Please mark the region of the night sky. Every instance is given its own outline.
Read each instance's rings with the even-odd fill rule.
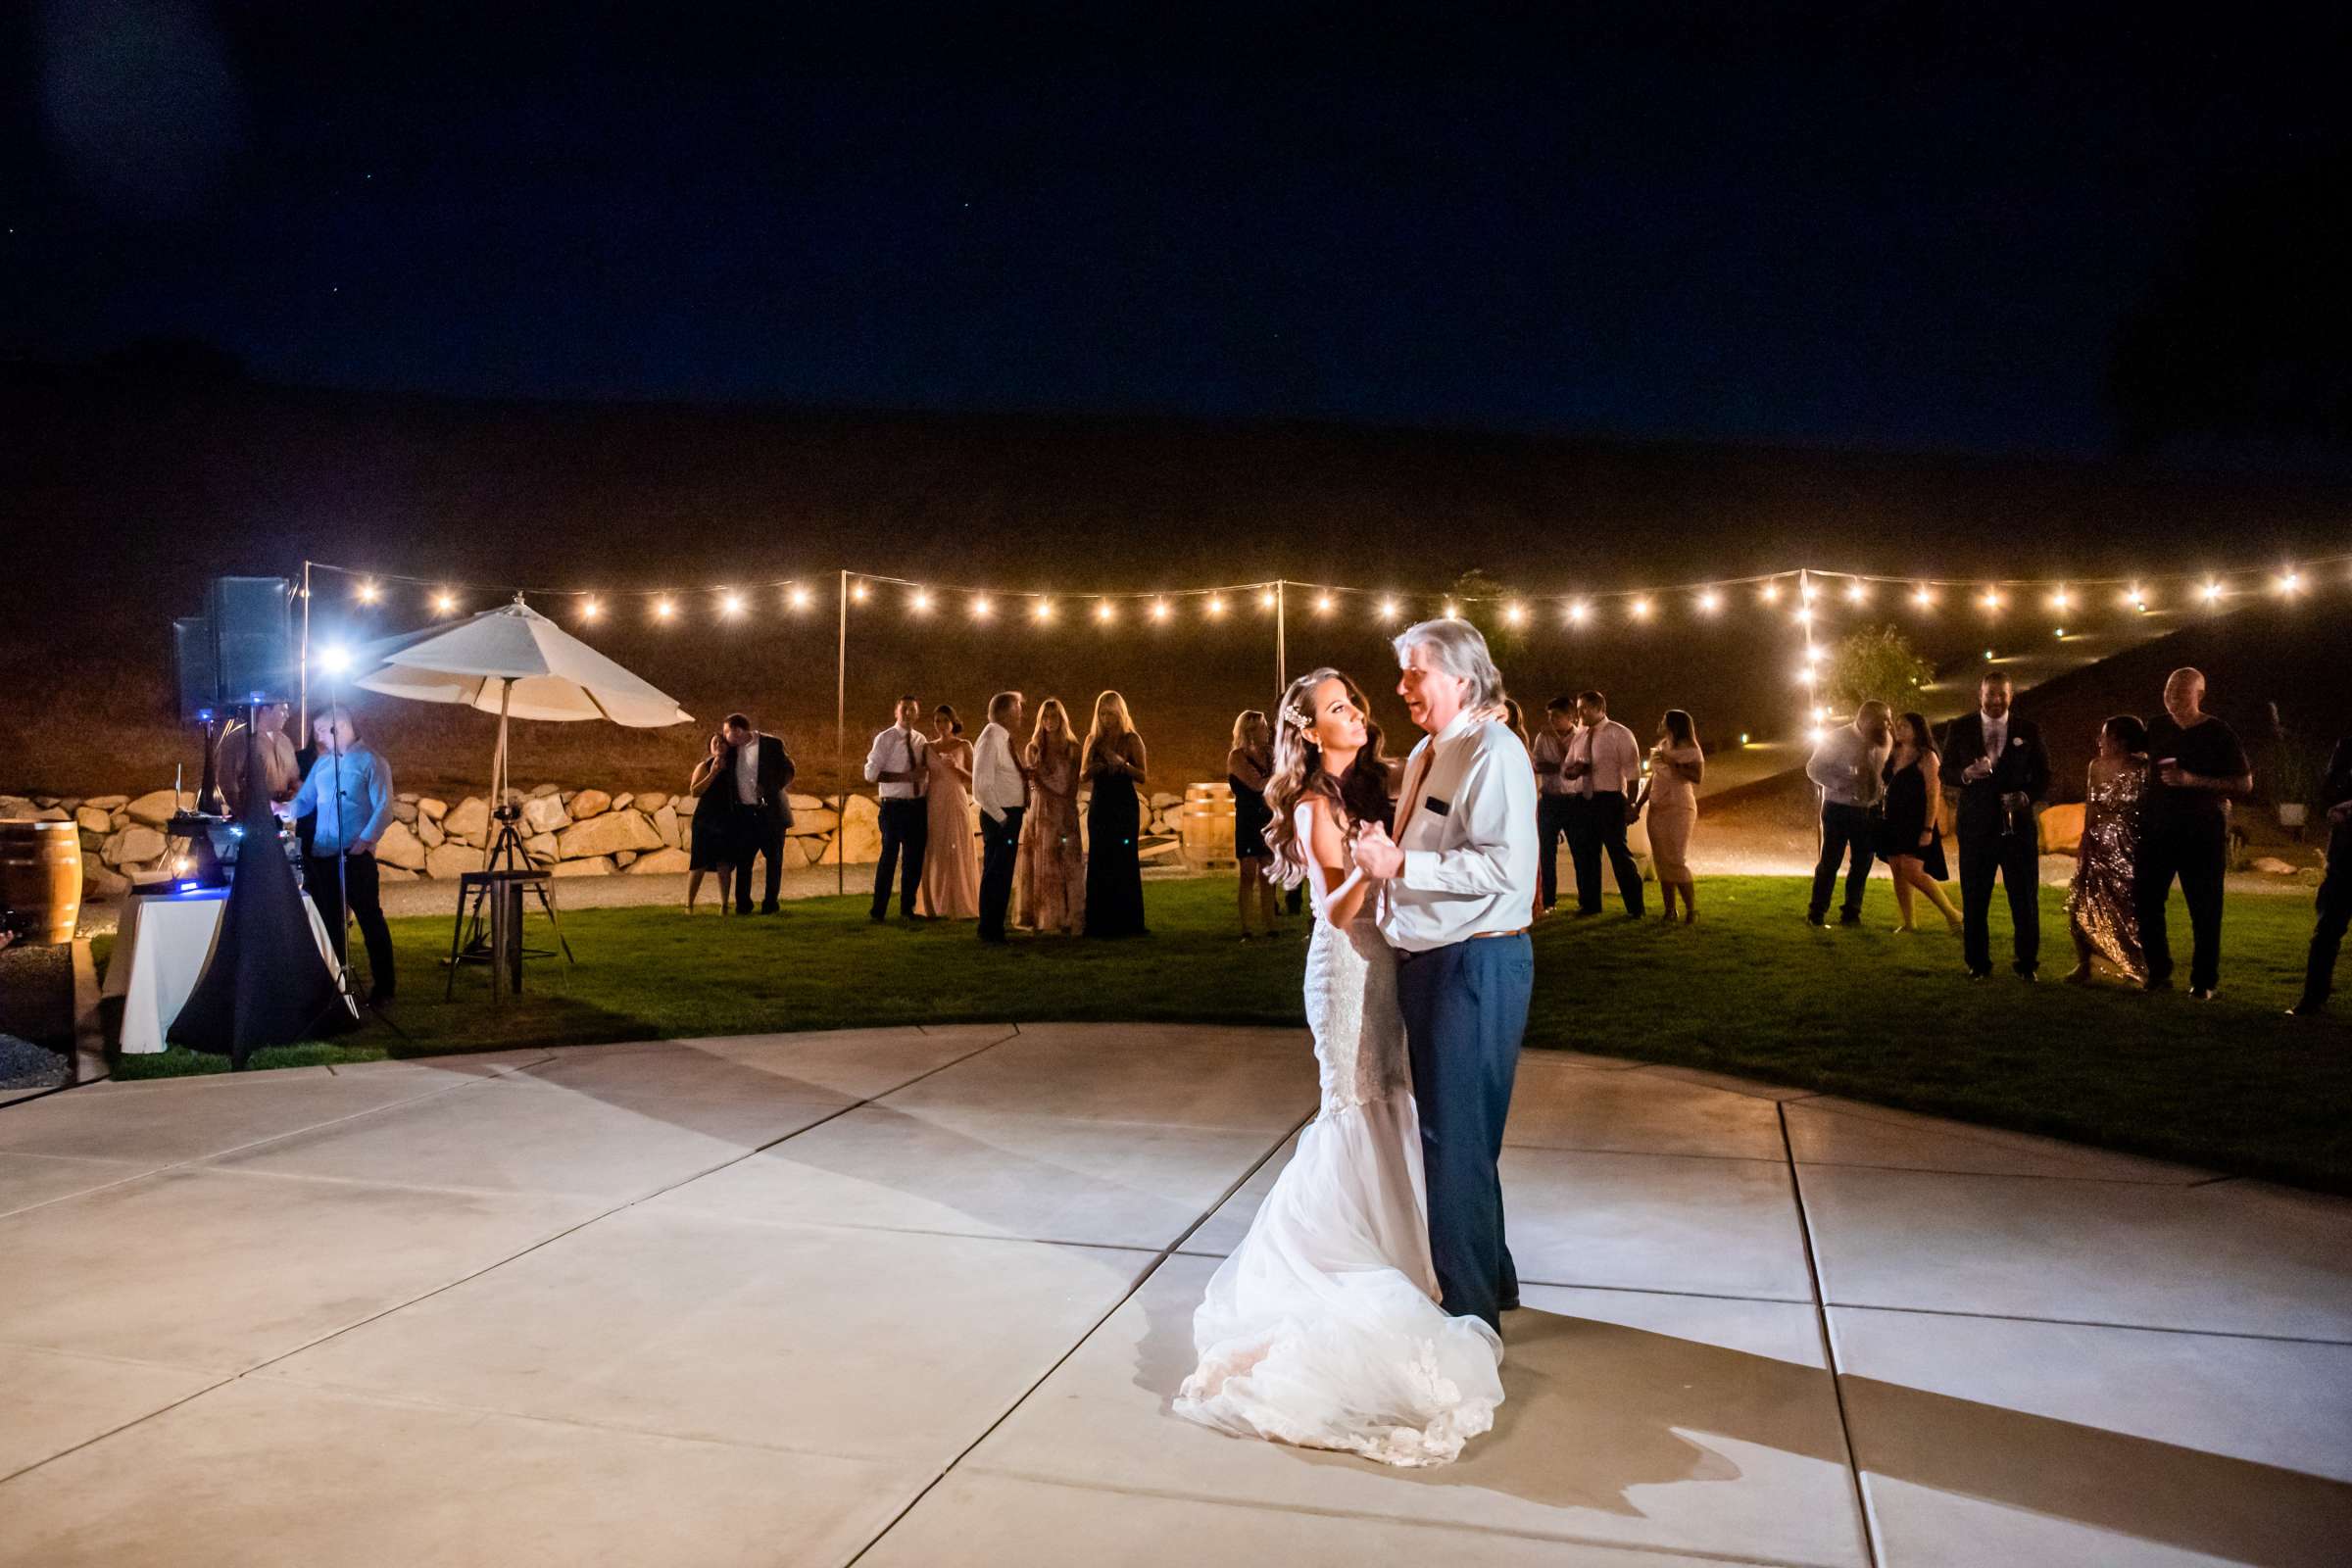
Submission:
[[[2196,31],[2166,32],[2139,8],[2054,6],[1554,6],[1579,20],[1530,27],[1442,7],[1332,6],[1274,24],[1271,9],[1178,8],[1187,20],[1149,29],[1107,4],[993,12],[970,6],[719,7],[226,5],[55,0],[12,9],[0,135],[0,355],[79,361],[155,334],[216,343],[265,380],[495,396],[746,400],[901,408],[1145,412],[1999,451],[2103,452],[2115,436],[2107,381],[2120,324],[2185,266],[2200,229],[2251,185],[2344,146],[2341,34],[2261,6],[2202,11]]]

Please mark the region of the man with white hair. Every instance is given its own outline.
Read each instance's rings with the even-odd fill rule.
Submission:
[[[1527,929],[1538,890],[1536,781],[1520,741],[1496,716],[1503,699],[1502,684],[1482,635],[1465,621],[1444,619],[1418,623],[1395,639],[1402,674],[1397,689],[1425,739],[1409,755],[1394,839],[1375,822],[1360,830],[1353,856],[1363,872],[1388,884],[1379,925],[1398,956],[1397,998],[1404,1020],[1424,1155],[1432,1259],[1446,1312],[1478,1316],[1499,1331],[1499,1313],[1518,1306],[1518,1282],[1507,1247],[1497,1163],[1532,991],[1533,959]]]

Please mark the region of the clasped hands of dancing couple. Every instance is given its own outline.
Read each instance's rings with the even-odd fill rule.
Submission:
[[[1492,1424],[1500,1399],[1501,1313],[1519,1304],[1496,1169],[1533,982],[1527,927],[1537,881],[1535,783],[1518,740],[1500,721],[1501,683],[1483,637],[1464,621],[1416,624],[1396,639],[1400,693],[1424,738],[1409,756],[1394,832],[1351,811],[1350,776],[1385,765],[1368,740],[1363,693],[1337,669],[1321,668],[1290,684],[1276,719],[1265,839],[1276,877],[1308,886],[1316,915],[1303,977],[1305,1007],[1320,1072],[1320,1105],[1241,1244],[1217,1270],[1194,1318],[1198,1365],[1174,1399],[1177,1413],[1236,1435],[1339,1450],[1404,1467],[1446,1463]]]

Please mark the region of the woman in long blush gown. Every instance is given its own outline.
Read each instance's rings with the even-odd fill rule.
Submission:
[[[1239,1246],[1214,1274],[1194,1319],[1199,1363],[1173,1403],[1178,1414],[1236,1435],[1350,1452],[1394,1466],[1427,1466],[1452,1461],[1468,1440],[1490,1429],[1501,1399],[1499,1337],[1478,1317],[1449,1317],[1441,1306],[1429,1248],[1420,1137],[1396,993],[1396,957],[1376,927],[1367,884],[1347,864],[1351,824],[1339,784],[1363,738],[1363,721],[1342,676],[1323,668],[1292,684],[1280,710],[1270,801],[1278,805],[1268,843],[1285,871],[1306,877],[1316,916],[1306,961],[1305,1002],[1320,1070],[1321,1105]]]
[[[1077,935],[1084,918],[1085,867],[1076,796],[1079,780],[1077,748],[1062,702],[1049,697],[1041,706],[1025,757],[1033,777],[1016,858],[1017,922],[1022,928],[1047,933]]]
[[[968,810],[973,760],[973,746],[961,738],[961,725],[952,706],[943,704],[935,711],[935,742],[927,751],[927,847],[916,911],[936,918],[976,919],[978,915],[978,872],[975,841]]]

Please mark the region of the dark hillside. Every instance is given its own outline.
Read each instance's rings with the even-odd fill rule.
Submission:
[[[643,601],[615,600],[591,638],[710,720],[739,705],[790,739],[812,779],[832,773],[835,624],[830,586],[837,567],[1010,590],[1152,590],[1271,578],[1396,588],[1418,613],[1472,566],[1534,595],[1631,589],[1799,565],[1964,576],[2181,569],[2344,548],[2347,494],[2323,485],[2188,478],[2148,467],[1620,443],[1424,431],[660,407],[486,404],[215,384],[159,389],[21,367],[0,390],[0,521],[11,542],[0,645],[0,788],[79,793],[160,782],[189,750],[168,722],[168,625],[217,570],[296,572],[305,557],[373,571],[529,589],[548,613],[573,618],[563,591],[676,590],[682,614],[667,628],[651,625]],[[1245,605],[1213,626],[1181,606],[1170,625],[1091,626],[1074,599],[1048,630],[1004,616],[976,630],[957,598],[918,620],[893,589],[852,615],[851,749],[902,689],[977,710],[1003,684],[1084,703],[1104,685],[1125,690],[1157,756],[1160,785],[1218,775],[1232,712],[1273,697],[1272,626]],[[1644,625],[1615,612],[1577,631],[1549,615],[1505,662],[1514,690],[1531,697],[1595,683],[1643,730],[1669,703],[1691,708],[1710,740],[1791,727],[1795,641],[1786,616],[1738,594],[1720,621],[1668,597]],[[694,734],[536,725],[518,741],[517,777],[674,789],[699,748]],[[368,698],[365,710],[409,782],[452,789],[480,780],[492,722],[483,716]],[[1294,595],[1289,664],[1337,662],[1385,689],[1386,647],[1364,601],[1321,619]],[[416,624],[428,614],[421,587],[397,585],[365,617],[328,575],[313,608],[357,634]],[[809,573],[817,603],[797,616],[772,590],[741,623],[715,618],[713,588]],[[1971,655],[1984,630],[1952,616],[1920,634],[1939,660]]]

